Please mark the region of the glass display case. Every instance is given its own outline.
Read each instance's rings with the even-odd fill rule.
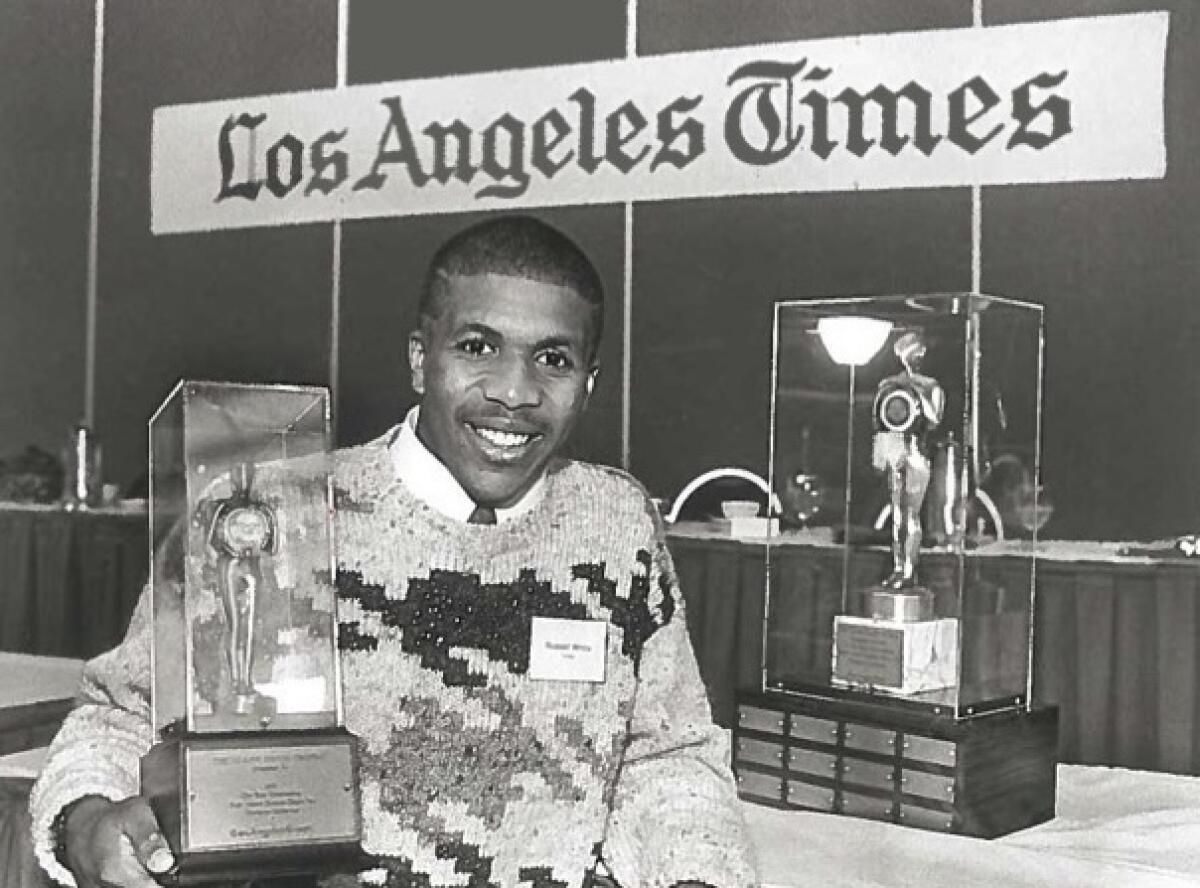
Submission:
[[[768,543],[767,631],[764,636],[764,689],[896,705],[959,718],[982,712],[1029,705],[1038,515],[1044,313],[1037,305],[977,292],[840,298],[777,303],[774,320],[770,462],[772,490],[786,490],[789,478],[819,479],[829,527],[813,528],[800,521],[788,522]],[[780,549],[798,542],[827,547],[830,556],[799,576]],[[1016,533],[1031,540],[1024,557],[995,557],[994,541]]]
[[[152,621],[152,719],[158,741],[141,761],[141,792],[150,802],[177,862],[167,882],[188,884],[279,875],[354,871],[361,856],[357,742],[343,724],[335,604],[329,397],[322,388],[182,381],[149,423]]]
[[[340,684],[337,679],[335,592],[332,582],[331,506],[328,399],[324,389],[183,382],[150,422],[154,614],[154,724],[157,731],[179,723],[189,732],[331,727],[340,723]]]

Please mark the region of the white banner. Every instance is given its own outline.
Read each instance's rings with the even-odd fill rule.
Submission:
[[[991,27],[838,38],[399,82],[159,108],[154,113],[151,162],[152,231],[160,233],[460,211],[775,193],[1154,178],[1165,175],[1164,82],[1168,13],[1155,12]]]

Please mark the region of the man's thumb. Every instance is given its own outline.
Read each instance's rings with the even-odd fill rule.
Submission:
[[[122,829],[128,838],[138,860],[150,873],[162,874],[171,870],[176,863],[165,838],[160,831],[155,818],[148,805],[143,803],[129,809]]]

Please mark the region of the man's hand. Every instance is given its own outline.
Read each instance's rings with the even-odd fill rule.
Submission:
[[[159,888],[153,876],[167,873],[176,864],[147,800],[136,796],[116,803],[100,797],[86,797],[72,808],[64,825],[66,834],[65,846],[67,863],[82,888]]]

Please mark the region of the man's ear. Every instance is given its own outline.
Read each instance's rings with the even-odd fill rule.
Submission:
[[[593,392],[601,369],[597,366],[593,366],[589,371],[585,383],[585,405]]]
[[[425,337],[424,332],[418,329],[411,332],[408,341],[408,356],[411,375],[411,384],[414,391],[420,395],[424,395],[425,389],[423,365],[425,357]]]

